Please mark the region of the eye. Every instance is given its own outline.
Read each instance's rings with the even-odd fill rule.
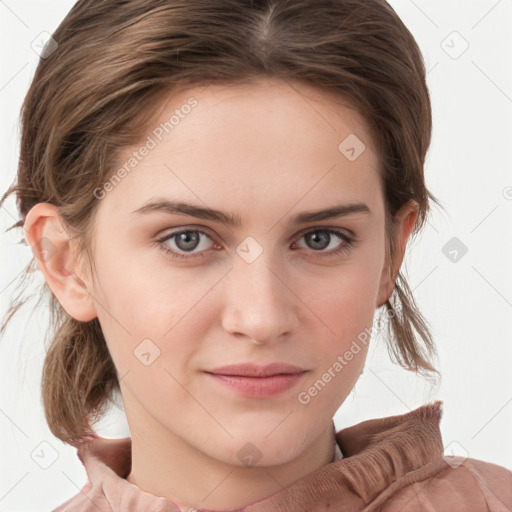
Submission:
[[[349,236],[342,232],[334,229],[322,228],[318,228],[302,234],[302,236],[298,240],[305,239],[309,247],[315,252],[320,252],[322,256],[333,256],[344,252],[348,252],[354,244],[355,240]],[[325,251],[328,247],[332,250]]]
[[[208,249],[208,244],[204,243],[205,239],[212,240],[207,234],[202,231],[196,230],[183,230],[174,232],[157,241],[164,251],[176,258],[189,258],[202,257],[204,252]],[[198,248],[199,248],[198,254],[191,252]],[[170,244],[171,240],[173,245],[171,247]],[[183,253],[191,254],[191,256],[184,254]],[[176,249],[171,248],[174,246]]]
[[[213,242],[209,235],[200,230],[192,229],[171,232],[155,242],[168,254],[173,258],[182,259],[188,259],[206,257],[209,249]],[[323,257],[330,257],[349,251],[355,242],[355,239],[338,230],[327,228],[317,228],[302,234],[297,240],[305,239],[311,250]],[[208,244],[207,240],[212,243]],[[331,250],[326,251],[329,247]]]

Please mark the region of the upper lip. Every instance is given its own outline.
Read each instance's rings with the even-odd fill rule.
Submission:
[[[249,363],[233,365],[229,365],[213,369],[214,370],[207,370],[207,373],[235,376],[262,377],[266,377],[281,374],[295,374],[305,372],[305,369],[291,364],[277,362],[266,365],[258,365],[253,363]]]

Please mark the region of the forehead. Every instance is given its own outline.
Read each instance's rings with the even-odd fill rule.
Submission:
[[[363,199],[373,203],[381,192],[378,157],[370,133],[362,116],[346,102],[336,100],[325,92],[299,82],[290,83],[273,79],[262,79],[251,84],[235,85],[213,85],[175,90],[162,100],[156,114],[147,125],[141,143],[122,152],[118,165],[127,169],[127,175],[109,196],[121,206],[124,201],[167,195],[182,200],[199,199],[213,207],[228,201],[242,208],[252,201],[263,206],[262,201],[277,201],[290,207],[301,200],[302,209],[318,206],[318,195],[325,201]],[[133,168],[126,164],[135,158]]]
[[[324,136],[330,132],[330,136],[325,141],[326,145],[345,135],[356,134],[372,152],[375,152],[374,142],[368,129],[366,122],[357,110],[345,99],[301,81],[286,81],[275,78],[260,78],[254,82],[235,85],[212,84],[207,86],[189,88],[183,87],[175,89],[160,101],[160,107],[157,114],[147,125],[145,132],[149,133],[174,117],[172,131],[175,150],[179,145],[178,136],[180,131],[185,135],[187,127],[192,125],[195,133],[199,134],[202,127],[203,133],[213,139],[217,132],[231,130],[235,141],[249,134],[257,142],[283,141],[292,136],[294,140],[309,140],[307,147],[317,142],[319,134]],[[188,105],[193,101],[195,105],[192,109]],[[171,134],[166,131],[164,137]],[[295,124],[300,119],[301,125]],[[176,130],[178,124],[182,127]]]

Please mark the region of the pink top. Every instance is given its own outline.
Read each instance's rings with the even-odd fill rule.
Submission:
[[[378,512],[419,511],[512,512],[512,471],[502,466],[461,456],[443,456],[443,446],[439,426],[442,414],[442,401],[437,401],[418,408],[406,414],[368,420],[337,432],[335,437],[338,448],[333,461],[272,496],[238,510],[235,512]],[[89,480],[79,493],[57,508],[52,512],[180,512],[179,507],[170,500],[145,492],[125,479],[131,470],[131,438],[109,439],[98,437],[83,441],[76,450],[85,467]],[[196,512],[212,512],[204,508]]]

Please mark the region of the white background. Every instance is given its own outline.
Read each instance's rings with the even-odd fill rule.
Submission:
[[[426,167],[427,185],[443,204],[447,213],[435,209],[422,235],[411,244],[404,263],[418,304],[429,322],[440,354],[438,367],[443,377],[439,388],[431,390],[427,382],[391,364],[382,339],[376,338],[371,346],[366,367],[353,392],[334,417],[337,430],[370,418],[405,413],[435,398],[445,402],[441,428],[446,453],[464,455],[512,468],[512,393],[510,365],[512,361],[512,131],[512,102],[511,53],[512,0],[394,0],[389,1],[415,36],[425,57],[434,113],[434,133]],[[30,314],[33,301],[18,314],[0,342],[0,511],[50,510],[78,492],[86,481],[86,474],[73,448],[57,440],[48,430],[41,407],[39,386],[44,350],[43,338],[47,319],[43,307]],[[75,2],[71,0],[34,1],[0,0],[0,116],[0,186],[2,194],[15,178],[19,145],[19,110],[39,59],[30,44],[43,30],[52,33]],[[16,244],[22,233],[4,233],[18,218],[13,198],[0,211],[0,287],[1,315],[6,311],[20,273],[31,258],[30,248]],[[99,432],[109,438],[130,435],[121,410],[115,410],[103,422]],[[453,236],[457,237],[469,250],[458,262],[451,262],[441,250]],[[35,451],[57,459],[47,470],[40,467],[30,455]],[[466,40],[470,47],[456,59]]]

